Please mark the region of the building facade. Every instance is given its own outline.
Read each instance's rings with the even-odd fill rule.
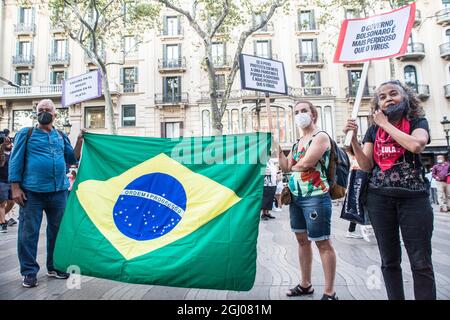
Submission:
[[[125,64],[111,66],[108,70],[115,111],[114,115],[119,134],[159,137],[198,136],[211,134],[211,116],[207,74],[201,63],[204,50],[198,37],[185,19],[174,11],[165,8],[161,13],[162,31],[153,30],[146,33],[144,42],[136,47],[133,34],[124,38]],[[51,27],[48,12],[40,6],[21,7],[16,0],[0,0],[0,75],[20,85],[18,89],[0,82],[0,129],[7,128],[14,132],[33,123],[32,110],[41,98],[51,98],[58,106],[58,126],[69,120],[72,125],[71,139],[74,140],[80,128],[84,127],[93,132],[106,132],[105,104],[102,99],[92,100],[61,109],[61,83],[63,79],[79,75],[96,68],[73,41],[66,39],[61,31]],[[333,64],[334,46],[329,44],[337,39],[338,29],[334,26],[320,26],[317,22],[323,8],[292,5],[288,16],[279,11],[265,27],[248,38],[243,53],[280,60],[284,63],[289,89],[287,95],[273,95],[272,110],[276,137],[287,150],[297,138],[293,117],[293,106],[296,100],[305,99],[312,101],[319,109],[319,125],[339,142],[343,141],[343,127],[351,113],[363,64]],[[450,0],[418,0],[415,24],[406,53],[397,58],[372,62],[358,118],[360,139],[367,128],[370,114],[369,102],[377,85],[391,78],[391,73],[415,89],[423,103],[430,126],[432,141],[425,153],[425,161],[432,163],[432,153],[447,153],[447,141],[440,121],[450,112]],[[261,94],[240,89],[240,79],[236,76],[228,105],[222,121],[224,134],[252,132],[257,129],[268,130],[267,112]],[[218,71],[217,79],[222,89],[225,84],[225,77],[231,68],[235,45],[232,41],[225,41],[219,33],[213,46],[213,61]],[[356,13],[342,8],[338,13],[340,19],[356,17]],[[120,53],[105,52],[107,62],[120,58]]]

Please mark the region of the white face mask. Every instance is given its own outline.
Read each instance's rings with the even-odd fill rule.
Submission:
[[[303,129],[309,126],[310,125],[312,121],[311,116],[307,113],[300,113],[295,116],[295,122],[297,126]]]
[[[441,164],[441,163],[445,162],[441,159],[440,159],[436,161],[438,162],[437,163]]]

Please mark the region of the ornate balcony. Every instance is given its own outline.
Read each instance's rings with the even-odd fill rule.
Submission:
[[[299,68],[312,67],[321,68],[323,67],[325,62],[323,54],[311,55],[304,55],[296,54],[296,66]]]
[[[415,42],[409,45],[408,44],[405,54],[395,57],[401,61],[408,61],[415,60],[419,61],[423,59],[425,55],[424,43]]]
[[[294,98],[308,97],[315,96],[332,96],[332,88],[330,87],[304,87],[300,88],[289,88],[288,91],[288,95]]]
[[[418,85],[412,86],[410,85],[411,88],[416,92],[419,99],[423,101],[427,100],[429,98],[430,94],[430,89],[429,85],[426,85],[420,84]]]
[[[185,72],[186,70],[186,62],[185,57],[180,57],[182,58],[174,59],[158,59],[158,69],[160,73],[175,72]]]
[[[25,98],[46,97],[57,97],[61,96],[61,85],[49,85],[45,86],[24,86],[19,88],[11,87],[0,87],[0,98],[3,99]]]
[[[440,48],[440,55],[443,59],[448,60],[450,60],[450,42],[446,42],[448,43],[441,44],[439,48]]]
[[[231,56],[216,56],[218,57],[213,57],[213,64],[216,69],[223,69],[221,70],[227,69],[231,69]]]
[[[162,106],[185,105],[189,103],[189,98],[188,93],[184,92],[183,93],[173,94],[155,94],[155,105],[160,106]]]
[[[70,53],[63,53],[65,54],[57,53],[52,53],[54,54],[49,54],[48,61],[49,65],[55,66],[58,65],[68,66],[70,63]]]
[[[34,59],[35,61],[34,55],[26,55],[28,56],[21,55],[17,55],[12,57],[12,63],[14,67],[26,67],[33,68],[34,64]]]
[[[441,10],[436,13],[436,20],[437,24],[444,26],[450,25],[450,8],[446,8]]]
[[[313,34],[319,34],[319,31],[315,22],[312,22],[308,23],[302,23],[304,24],[296,23],[295,26],[295,30],[297,35],[312,33]]]
[[[133,83],[124,83],[126,84],[122,84],[122,93],[133,93],[137,92],[137,84]]]
[[[34,36],[35,34],[36,29],[36,25],[34,24],[23,23],[19,23],[19,24],[14,25],[14,31],[15,35],[29,35]]]
[[[363,91],[362,99],[367,100],[372,98],[375,92],[376,87],[374,86],[366,86]],[[358,87],[345,87],[346,95],[347,100],[353,100],[356,98]]]
[[[181,25],[179,25],[175,33],[171,30],[167,29],[165,30],[163,29],[160,34],[161,40],[174,39],[182,39],[184,36],[184,31]]]

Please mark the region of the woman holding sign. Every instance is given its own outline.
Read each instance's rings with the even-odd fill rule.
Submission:
[[[399,228],[409,257],[414,281],[415,299],[436,299],[436,289],[431,254],[431,240],[433,228],[433,212],[429,199],[429,182],[425,179],[423,166],[419,155],[430,141],[428,123],[424,116],[424,111],[418,99],[413,91],[398,81],[389,81],[380,85],[372,99],[373,125],[367,130],[362,149],[357,140],[357,126],[355,120],[349,119],[343,132],[354,131],[351,146],[362,170],[371,172],[367,197],[367,206],[370,219],[372,223],[380,252],[382,263],[381,267],[389,300],[405,300],[401,266],[401,249]]]

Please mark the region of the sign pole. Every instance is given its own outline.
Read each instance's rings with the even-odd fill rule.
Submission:
[[[357,118],[361,102],[363,93],[365,86],[368,74],[369,64],[370,66],[370,61],[366,61],[363,66],[362,74],[360,80],[357,93],[355,100],[351,117],[351,119],[356,120]],[[348,131],[345,139],[344,146],[348,147],[351,145],[351,141],[353,136],[353,131],[351,130],[352,131]],[[350,92],[350,87],[349,89],[349,94]]]
[[[273,135],[273,128],[272,117],[270,103],[270,97],[268,92],[265,92],[265,102],[267,110],[268,116],[268,120],[269,130]]]

